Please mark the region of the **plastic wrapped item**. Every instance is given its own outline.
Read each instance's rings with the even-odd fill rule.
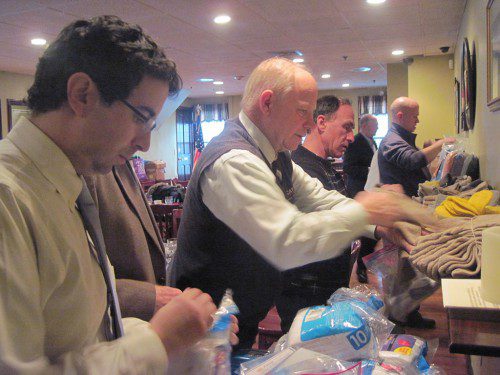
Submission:
[[[144,159],[138,156],[135,156],[131,159],[133,168],[139,180],[143,181],[148,179],[147,175],[145,170]]]
[[[403,367],[390,364],[379,363],[373,360],[364,360],[356,362],[343,361],[304,349],[299,349],[291,347],[282,352],[280,352],[281,356],[275,353],[241,365],[240,370],[240,375],[293,375],[306,374],[310,375],[314,374],[343,375],[382,375],[405,374]],[[413,375],[413,373],[405,375]]]
[[[406,366],[418,361],[423,356],[424,358],[427,353],[427,345],[425,341],[415,336],[403,334],[396,334],[389,336],[385,344],[383,345],[379,355],[381,359],[402,364]]]
[[[230,364],[231,352],[230,336],[231,330],[231,315],[239,313],[238,309],[233,300],[231,290],[228,289],[222,299],[218,309],[214,315],[214,322],[206,337],[201,340],[184,353],[178,355],[169,362],[168,373],[179,374],[230,375],[231,371],[231,362]]]
[[[346,300],[334,302],[329,306],[315,306],[300,310],[297,314],[287,335],[285,347],[299,346],[343,360],[352,360],[377,358],[379,349],[391,331],[394,325],[381,314],[374,310],[367,304],[358,300]]]
[[[377,374],[379,375],[388,373],[377,371],[378,364],[374,361],[370,360],[366,360],[357,362],[350,362],[342,361],[332,358],[327,359],[319,358],[314,358],[286,366],[280,365],[273,371],[273,375],[280,375],[319,374],[338,375],[336,374],[349,375]]]
[[[407,253],[403,250],[393,245],[389,245],[363,258],[363,260],[368,270],[377,276],[378,288],[380,292],[384,297],[387,312],[389,316],[398,321],[405,322],[409,313],[419,306],[421,301],[433,294],[440,287],[440,283],[428,277],[413,266],[410,262]]]
[[[383,345],[379,355],[382,363],[403,368],[401,373],[408,374],[436,374],[438,369],[429,365],[433,358],[438,346],[438,339],[429,341],[423,339],[416,336],[404,334],[395,334],[389,336]]]
[[[231,375],[240,375],[240,369],[242,364],[267,355],[269,354],[267,350],[249,349],[240,349],[233,352],[231,356]]]
[[[247,375],[287,373],[282,369],[292,367],[298,363],[310,361],[313,362],[317,361],[324,362],[332,360],[332,357],[303,348],[297,347],[288,347],[282,351],[269,354],[251,361],[241,364],[240,369],[240,375]]]
[[[332,295],[327,302],[328,305],[331,305],[336,302],[348,300],[357,300],[365,303],[372,308],[380,313],[384,314],[385,310],[385,305],[383,301],[383,298],[379,292],[365,284],[359,284],[352,288],[340,288],[335,291]]]

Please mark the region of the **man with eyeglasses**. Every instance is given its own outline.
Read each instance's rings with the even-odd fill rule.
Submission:
[[[220,300],[226,288],[233,288],[235,301],[240,310],[240,348],[252,347],[258,328],[258,322],[266,316],[280,288],[280,271],[339,256],[352,240],[364,234],[370,235],[389,233],[385,229],[367,224],[390,226],[396,221],[406,219],[406,214],[395,198],[386,194],[372,192],[361,194],[354,201],[335,191],[326,191],[318,180],[310,177],[297,165],[291,161],[290,152],[299,146],[304,136],[314,128],[313,115],[317,99],[317,87],[315,79],[306,68],[283,58],[273,58],[264,61],[252,72],[247,81],[238,117],[227,121],[222,133],[211,141],[203,151],[191,178],[184,205],[183,217],[178,234],[178,248],[173,260],[172,285],[181,288],[192,286],[201,288],[210,294],[216,302]]]
[[[121,319],[112,269],[106,256],[97,212],[82,175],[109,173],[114,165],[123,165],[136,151],[148,149],[154,121],[169,93],[174,93],[180,88],[180,80],[175,65],[140,27],[128,24],[113,16],[103,16],[87,20],[78,20],[66,27],[50,45],[39,60],[33,85],[28,92],[28,103],[33,115],[21,119],[0,145],[0,373],[62,373],[129,374],[164,373],[171,358],[204,336],[212,320],[211,315],[216,309],[210,297],[197,289],[186,290],[157,312],[149,323],[133,318]]]

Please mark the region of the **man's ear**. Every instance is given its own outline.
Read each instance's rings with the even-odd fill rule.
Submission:
[[[326,131],[326,127],[327,127],[326,123],[326,119],[324,115],[318,115],[316,121],[316,123],[319,134],[321,134]]]
[[[86,73],[78,72],[70,76],[67,82],[67,91],[68,105],[78,117],[85,117],[90,112],[100,99],[100,96],[97,87],[91,78]]]
[[[401,120],[403,116],[403,112],[400,111],[396,113],[396,116],[398,120]]]
[[[262,113],[266,115],[269,115],[271,110],[272,105],[273,105],[276,98],[272,90],[266,90],[261,93],[261,94],[259,98],[259,108]]]

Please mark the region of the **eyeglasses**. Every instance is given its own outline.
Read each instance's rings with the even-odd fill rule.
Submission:
[[[154,129],[156,128],[156,119],[151,117],[148,117],[141,112],[141,111],[124,99],[120,99],[120,101],[132,111],[135,115],[137,120],[143,127],[144,132],[150,132]]]

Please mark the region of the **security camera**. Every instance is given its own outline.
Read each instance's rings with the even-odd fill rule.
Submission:
[[[442,53],[446,53],[448,52],[450,47],[448,46],[444,46],[439,48]]]
[[[403,60],[402,60],[404,64],[409,65],[410,65],[414,62],[414,58],[412,57],[405,57],[407,58],[403,58]]]

